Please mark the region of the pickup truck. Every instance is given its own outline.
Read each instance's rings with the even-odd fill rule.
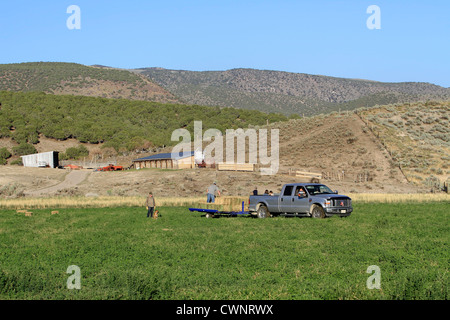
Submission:
[[[283,186],[280,194],[268,195],[251,195],[249,199],[249,213],[255,215],[259,218],[264,218],[278,215],[285,216],[323,218],[336,215],[342,217],[348,217],[353,211],[351,199],[347,196],[343,195],[339,195],[337,191],[333,191],[325,185],[316,183],[291,183]]]

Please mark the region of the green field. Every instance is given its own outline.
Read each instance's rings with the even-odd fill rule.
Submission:
[[[157,220],[147,219],[145,208],[58,209],[60,214],[51,215],[49,210],[33,210],[33,217],[27,217],[22,213],[4,210],[0,212],[0,299],[209,299],[284,299],[448,299],[448,278],[449,203],[442,202],[421,204],[356,204],[354,213],[348,218],[311,219],[307,218],[285,218],[257,219],[244,217],[211,219],[202,218],[200,213],[192,213],[186,208],[160,207],[162,217]],[[65,272],[70,265],[77,265],[81,271],[81,289],[69,290],[66,285],[70,275]],[[381,271],[381,289],[368,289],[366,283],[371,274],[366,272],[370,265],[377,265]]]

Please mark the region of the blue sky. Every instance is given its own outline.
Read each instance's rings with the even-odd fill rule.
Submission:
[[[409,81],[429,82],[450,88],[450,1],[446,0],[382,0],[318,0],[314,1],[288,0],[192,0],[188,1],[176,0],[155,1],[135,0],[120,1],[112,0],[34,0],[2,1],[0,3],[0,63],[44,61],[74,62],[88,65],[99,64],[122,68],[159,67],[199,71],[238,68],[251,68],[305,73],[392,82]],[[377,5],[381,11],[381,29],[370,30],[365,23],[371,15],[365,12],[370,5]],[[66,22],[71,15],[66,12],[69,5],[77,5],[80,9],[81,30],[68,30]]]

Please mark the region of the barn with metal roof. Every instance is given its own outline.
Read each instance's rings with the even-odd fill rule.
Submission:
[[[178,169],[182,169],[195,168],[195,163],[194,150],[189,152],[181,152],[173,156],[172,153],[165,153],[157,154],[150,156],[133,160],[134,167],[137,169],[148,168]]]

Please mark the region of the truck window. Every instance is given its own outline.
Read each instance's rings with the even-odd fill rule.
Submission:
[[[306,187],[309,193],[313,195],[318,194],[332,194],[333,192],[331,189],[324,185],[308,185]]]
[[[283,195],[286,196],[291,196],[292,194],[293,186],[286,186],[284,190],[284,191]]]
[[[300,186],[298,186],[295,191],[294,195],[300,197],[305,198],[303,197],[307,197],[307,195],[305,191],[304,187]]]

